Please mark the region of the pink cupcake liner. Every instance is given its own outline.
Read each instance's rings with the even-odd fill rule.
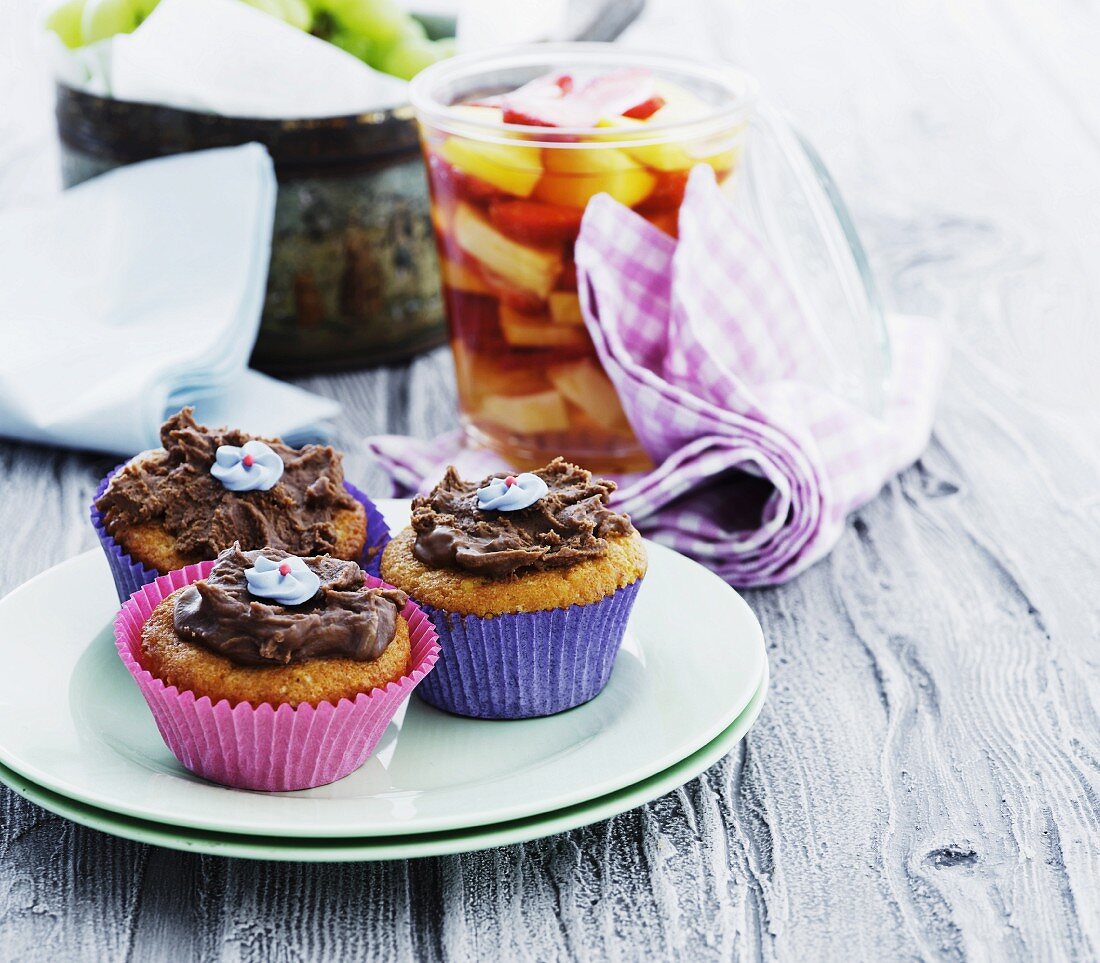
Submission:
[[[145,567],[126,552],[112,536],[108,534],[102,520],[102,514],[96,507],[95,503],[106,489],[114,475],[123,467],[125,462],[113,468],[98,486],[90,508],[91,521],[107,558],[120,602],[124,602],[144,585],[151,583],[159,576],[159,572]],[[362,491],[345,481],[345,488],[364,507],[366,518],[366,538],[359,564],[367,573],[376,577],[380,575],[381,552],[391,539],[388,525],[372,501]]]
[[[433,706],[455,714],[487,719],[517,719],[544,716],[564,711],[595,698],[607,685],[642,578],[596,602],[567,608],[484,617],[451,613],[422,604],[437,629],[441,653],[436,669],[418,690],[419,697]]]
[[[305,789],[332,783],[360,767],[373,752],[397,710],[435,666],[440,650],[431,620],[410,600],[401,613],[409,624],[412,670],[398,681],[339,702],[300,706],[219,702],[168,686],[141,666],[141,629],[157,605],[174,591],[207,575],[215,564],[209,560],[159,577],[139,588],[123,605],[115,621],[116,646],[122,661],[139,686],[165,743],[184,767],[205,779],[235,788],[273,792]],[[370,587],[393,587],[368,574],[365,583]]]

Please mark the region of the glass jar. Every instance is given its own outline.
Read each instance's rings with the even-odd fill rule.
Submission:
[[[632,471],[649,465],[596,354],[581,313],[572,251],[589,198],[604,191],[674,237],[688,173],[697,162],[712,165],[720,183],[732,187],[740,165],[755,88],[750,79],[734,70],[697,64],[684,58],[641,54],[607,44],[545,44],[456,58],[424,71],[409,91],[420,125],[463,423],[470,444],[491,446],[518,468],[536,466],[559,454],[596,471]],[[489,121],[468,102],[509,91],[550,72],[585,77],[638,66],[694,97],[707,108],[684,122],[665,123],[623,119],[621,125],[583,128],[539,127]]]

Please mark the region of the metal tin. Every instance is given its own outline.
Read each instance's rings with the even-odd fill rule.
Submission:
[[[243,119],[101,97],[58,83],[56,114],[61,145],[62,175],[66,188],[127,163],[194,150],[253,142],[263,143],[273,158],[279,183],[267,294],[253,365],[264,370],[293,373],[395,362],[445,342],[446,334],[426,185],[415,122],[408,106],[354,116],[301,120]]]

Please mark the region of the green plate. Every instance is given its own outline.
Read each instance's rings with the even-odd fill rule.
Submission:
[[[528,841],[600,821],[637,807],[674,790],[714,765],[739,743],[758,717],[767,692],[768,678],[766,669],[764,679],[743,712],[719,735],[697,751],[668,768],[637,783],[589,801],[544,814],[464,830],[385,837],[358,838],[294,839],[187,829],[124,816],[78,802],[41,787],[0,764],[0,780],[29,801],[77,823],[130,840],[183,851],[239,858],[308,862],[344,862],[401,859],[448,855]]]

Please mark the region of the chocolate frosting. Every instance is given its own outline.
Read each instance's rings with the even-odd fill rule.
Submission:
[[[567,567],[581,561],[603,556],[608,549],[607,536],[625,536],[634,532],[628,515],[614,513],[608,506],[608,499],[617,486],[609,480],[594,480],[590,472],[557,458],[544,468],[532,472],[545,480],[549,492],[527,508],[511,511],[479,510],[476,491],[494,478],[505,478],[504,472],[475,483],[463,481],[451,465],[442,480],[429,494],[413,500],[412,525],[415,532],[414,556],[430,568],[458,568],[493,578],[503,578],[522,572]]]
[[[318,658],[344,658],[367,662],[381,657],[394,637],[397,617],[409,598],[399,590],[367,588],[359,565],[325,556],[302,559],[321,581],[317,594],[300,605],[285,606],[258,599],[249,594],[245,573],[260,553],[277,562],[288,557],[288,553],[268,548],[245,552],[235,545],[220,554],[208,578],[192,583],[177,596],[173,618],[177,635],[243,666],[266,666],[296,663]]]
[[[344,487],[341,456],[330,446],[309,445],[297,450],[277,440],[263,439],[285,463],[281,479],[268,491],[231,492],[209,473],[220,445],[240,446],[254,437],[235,429],[211,429],[195,424],[191,408],[185,408],[161,426],[162,448],[130,461],[115,476],[96,504],[109,535],[135,524],[159,522],[175,539],[178,553],[194,561],[213,558],[237,541],[248,547],[268,546],[299,555],[315,555],[333,552],[338,536],[332,519],[338,510],[353,508],[357,503]]]

